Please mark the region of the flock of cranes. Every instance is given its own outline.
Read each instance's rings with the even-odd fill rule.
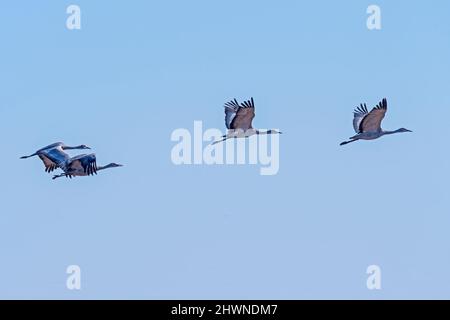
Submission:
[[[255,107],[253,97],[251,99],[240,104],[236,99],[225,103],[225,123],[228,133],[219,140],[212,143],[215,144],[231,138],[247,138],[252,135],[271,134],[280,134],[283,133],[275,130],[262,131],[252,128],[252,121],[255,116]],[[385,135],[412,131],[404,128],[393,131],[389,131],[381,129],[381,123],[387,111],[387,101],[385,97],[380,103],[369,112],[367,108],[366,104],[362,104],[354,110],[354,115],[353,126],[357,134],[349,138],[351,140],[340,143],[343,145],[360,140],[373,140]]]
[[[116,163],[111,163],[105,166],[97,166],[95,154],[84,154],[73,157],[70,157],[64,150],[73,150],[78,149],[82,150],[90,148],[85,145],[81,145],[73,147],[67,146],[63,142],[58,142],[43,148],[28,156],[21,157],[21,159],[26,159],[31,157],[38,156],[43,161],[46,172],[50,173],[58,169],[62,169],[63,173],[53,176],[53,179],[64,177],[71,178],[77,176],[85,176],[96,175],[98,171],[110,168],[123,166]]]
[[[28,156],[21,157],[21,159],[26,159],[32,157],[37,156],[43,161],[47,174],[59,169],[63,170],[62,174],[54,175],[53,179],[64,177],[71,178],[77,176],[87,176],[96,175],[98,171],[110,168],[123,166],[116,163],[111,163],[105,166],[97,166],[96,158],[95,154],[84,154],[73,157],[71,157],[64,151],[69,150],[77,150],[91,149],[85,145],[73,146],[75,147],[67,146],[62,142],[58,142],[43,148]],[[240,104],[236,99],[230,101],[225,104],[225,124],[229,132],[220,139],[211,144],[216,144],[231,138],[247,138],[253,135],[258,135],[281,134],[281,132],[274,130],[261,131],[252,127],[252,122],[255,116],[255,108],[254,99],[252,98]],[[387,101],[385,98],[369,112],[367,108],[366,104],[362,104],[354,110],[354,115],[353,124],[356,134],[340,144],[343,145],[360,140],[373,140],[383,136],[396,133],[411,132],[410,130],[403,128],[393,131],[389,131],[381,129],[381,123],[384,118],[387,111]]]

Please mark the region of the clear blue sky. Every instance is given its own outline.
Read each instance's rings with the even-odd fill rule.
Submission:
[[[0,298],[150,298],[237,298],[291,299],[314,298],[450,298],[449,199],[450,36],[449,1],[259,1],[76,1],[3,1],[0,5],[0,134],[2,143],[0,197]],[[170,158],[172,130],[179,128],[192,128],[194,120],[202,120],[206,128],[223,128],[223,103],[231,98],[255,98],[257,111],[256,127],[282,129],[279,175],[262,177],[255,166],[174,166]],[[92,146],[100,164],[116,161],[126,165],[91,178],[51,180],[38,159],[18,160],[21,156],[56,141]],[[341,147],[339,143],[352,135],[352,109],[362,101],[372,106],[386,96],[389,110],[383,125],[387,129],[407,128],[414,131]],[[82,30],[69,32],[65,26],[67,5],[77,3],[82,9]],[[366,27],[366,7],[372,3],[382,7],[382,31],[369,31]],[[65,286],[67,265],[79,265],[82,270],[82,291],[68,291]],[[366,267],[376,263],[382,270],[382,291],[369,291],[366,287]]]

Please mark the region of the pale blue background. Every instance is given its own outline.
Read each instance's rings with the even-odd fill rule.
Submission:
[[[308,298],[450,298],[449,124],[450,110],[450,5],[448,1],[375,1],[382,9],[382,31],[369,31],[366,27],[368,1],[135,1],[2,1],[0,5],[0,133],[1,139],[0,298],[175,298],[295,299]],[[282,128],[279,175],[261,177],[256,166],[174,166],[170,159],[170,133],[177,128],[192,128],[194,120],[203,120],[206,128],[223,128],[223,103],[232,97],[243,98],[255,97],[257,112],[254,124],[260,128]],[[21,156],[60,139],[70,145],[85,143],[95,149],[100,165],[115,161],[127,166],[106,171],[93,178],[52,181],[38,159],[18,160]],[[341,147],[337,144],[352,135],[352,109],[362,101],[371,106],[387,96],[390,109],[384,123],[385,129],[409,128],[415,132]],[[74,2],[82,7],[82,31],[68,31],[65,26],[67,6]],[[66,267],[72,263],[82,266],[82,291],[66,290]],[[366,287],[366,267],[375,263],[382,268],[382,291],[369,291]]]

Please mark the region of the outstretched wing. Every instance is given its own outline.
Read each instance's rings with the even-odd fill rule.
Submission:
[[[360,125],[365,116],[369,113],[367,108],[366,104],[360,104],[360,106],[355,109],[354,112],[354,116],[353,123],[354,129],[356,133],[361,133],[360,129]]]
[[[236,99],[233,100],[226,103],[225,104],[225,120],[226,128],[228,129],[232,129],[231,126],[231,124],[236,115],[239,108],[240,108],[239,104]]]
[[[252,129],[252,121],[255,116],[255,112],[254,101],[252,97],[251,100],[250,100],[243,102],[237,111],[236,115],[231,123],[231,128],[234,129],[241,129],[245,131],[249,129]]]
[[[381,123],[384,118],[387,111],[387,100],[384,98],[381,102],[368,113],[362,120],[360,124],[360,131],[363,132],[378,132],[382,130],[381,127]]]
[[[53,149],[55,148],[64,146],[64,143],[62,142],[57,142],[42,148],[37,151],[36,153],[39,153],[43,151]]]
[[[69,155],[62,150],[61,146],[56,146],[56,147],[48,149],[44,149],[39,152],[38,155],[44,163],[44,164],[46,168],[46,172],[50,172],[54,171],[57,167],[63,167],[64,163],[70,158]]]
[[[368,111],[366,104],[361,104],[360,107],[357,107],[354,112],[354,116],[353,125],[356,133],[373,132],[377,132],[381,131],[381,123],[384,118],[387,111],[387,100],[384,98],[380,103],[369,112]]]
[[[75,163],[79,162],[84,171],[88,176],[91,175],[97,174],[97,167],[96,158],[95,154],[91,154],[87,155],[81,155],[74,157],[70,159],[71,165],[68,167],[72,167]]]
[[[52,172],[58,168],[59,166],[55,163],[49,159],[49,158],[42,154],[39,154],[39,157],[43,162],[45,166],[45,172],[49,172],[48,173]]]

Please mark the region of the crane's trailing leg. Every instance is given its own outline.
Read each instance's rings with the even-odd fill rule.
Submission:
[[[72,178],[72,176],[66,173],[63,173],[59,175],[54,175],[52,179],[54,180],[58,178],[65,177]]]
[[[54,180],[58,178],[66,176],[64,175],[66,174],[62,174],[58,175],[54,175],[52,179]]]
[[[229,136],[224,135],[221,140],[213,141],[215,142],[211,143],[211,145],[215,145],[216,144],[224,141],[230,138]]]
[[[340,146],[341,146],[354,142],[360,140],[358,139],[353,139],[351,140],[342,142],[341,144],[340,142]]]
[[[38,155],[35,153],[34,154],[27,156],[23,156],[19,158],[21,159],[25,159]]]

